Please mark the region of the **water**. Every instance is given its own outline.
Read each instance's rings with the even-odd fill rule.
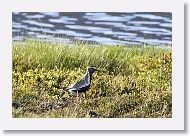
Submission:
[[[141,12],[131,13],[127,13],[97,12],[59,12],[13,12],[12,21],[12,32],[13,40],[23,40],[27,38],[36,38],[48,40],[53,41],[64,42],[68,42],[76,39],[90,42],[94,42],[102,44],[109,44],[113,45],[118,44],[132,44],[139,45],[143,44],[162,45],[172,45],[172,13],[154,12],[147,12],[145,13]]]

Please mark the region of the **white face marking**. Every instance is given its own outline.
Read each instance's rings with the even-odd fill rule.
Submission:
[[[95,67],[91,67],[89,68],[96,69]]]
[[[96,71],[96,67],[88,67],[88,72],[89,70],[90,74],[94,73]]]
[[[96,67],[90,67],[91,69],[96,70]]]
[[[88,83],[90,83],[90,76],[88,76]]]

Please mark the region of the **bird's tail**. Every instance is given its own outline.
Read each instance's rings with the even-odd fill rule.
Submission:
[[[67,87],[64,87],[58,90],[59,91],[67,91]]]

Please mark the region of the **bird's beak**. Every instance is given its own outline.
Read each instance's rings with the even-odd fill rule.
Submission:
[[[98,70],[96,69],[96,71],[100,71]]]

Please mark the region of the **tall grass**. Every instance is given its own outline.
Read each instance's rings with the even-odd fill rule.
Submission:
[[[108,117],[106,118],[118,117],[172,117],[172,80],[171,76],[172,70],[172,65],[171,48],[158,48],[142,46],[123,46],[93,45],[89,45],[83,42],[77,42],[70,44],[56,43],[30,40],[28,40],[21,44],[14,42],[13,45],[12,55],[13,67],[12,78],[13,117]],[[87,98],[80,97],[78,98],[70,96],[67,92],[58,90],[61,88],[67,87],[78,79],[84,74],[88,65],[95,65],[100,71],[94,74],[92,84],[89,91],[87,93]]]

